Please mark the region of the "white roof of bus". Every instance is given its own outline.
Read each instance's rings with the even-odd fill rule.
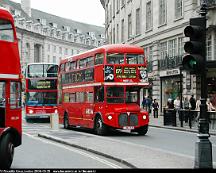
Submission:
[[[27,66],[30,65],[39,65],[43,64],[54,65],[59,65],[56,63],[28,63]]]

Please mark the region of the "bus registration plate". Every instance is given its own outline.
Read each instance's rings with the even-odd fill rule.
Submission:
[[[134,130],[134,126],[124,126],[123,129],[126,130]]]

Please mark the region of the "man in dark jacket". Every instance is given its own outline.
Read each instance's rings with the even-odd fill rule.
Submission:
[[[189,114],[189,115],[191,119],[191,120],[195,118],[195,112],[193,110],[197,109],[196,108],[196,101],[194,97],[194,95],[192,95],[189,101],[190,103],[192,112]]]

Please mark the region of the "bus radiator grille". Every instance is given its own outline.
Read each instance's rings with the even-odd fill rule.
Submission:
[[[138,124],[138,116],[135,114],[131,114],[130,117],[130,126],[137,126]]]
[[[121,115],[120,113],[119,120],[119,125],[120,127],[129,126],[137,126],[138,124],[138,116],[136,114],[132,114],[128,116],[128,114],[126,113],[122,113]]]

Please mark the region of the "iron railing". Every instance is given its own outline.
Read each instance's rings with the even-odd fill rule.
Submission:
[[[199,120],[199,116],[200,112],[196,110],[190,110],[180,109],[177,113],[175,109],[168,109],[164,108],[163,112],[164,120],[164,125],[167,126],[172,125],[170,126],[181,127],[187,127],[191,129],[198,129]],[[209,122],[209,129],[215,131],[216,131],[216,111],[210,111],[212,112],[207,112],[207,119]]]
[[[182,62],[182,56],[175,56],[173,57],[167,57],[164,59],[158,60],[158,66],[159,70],[163,70],[172,69],[180,66]]]

